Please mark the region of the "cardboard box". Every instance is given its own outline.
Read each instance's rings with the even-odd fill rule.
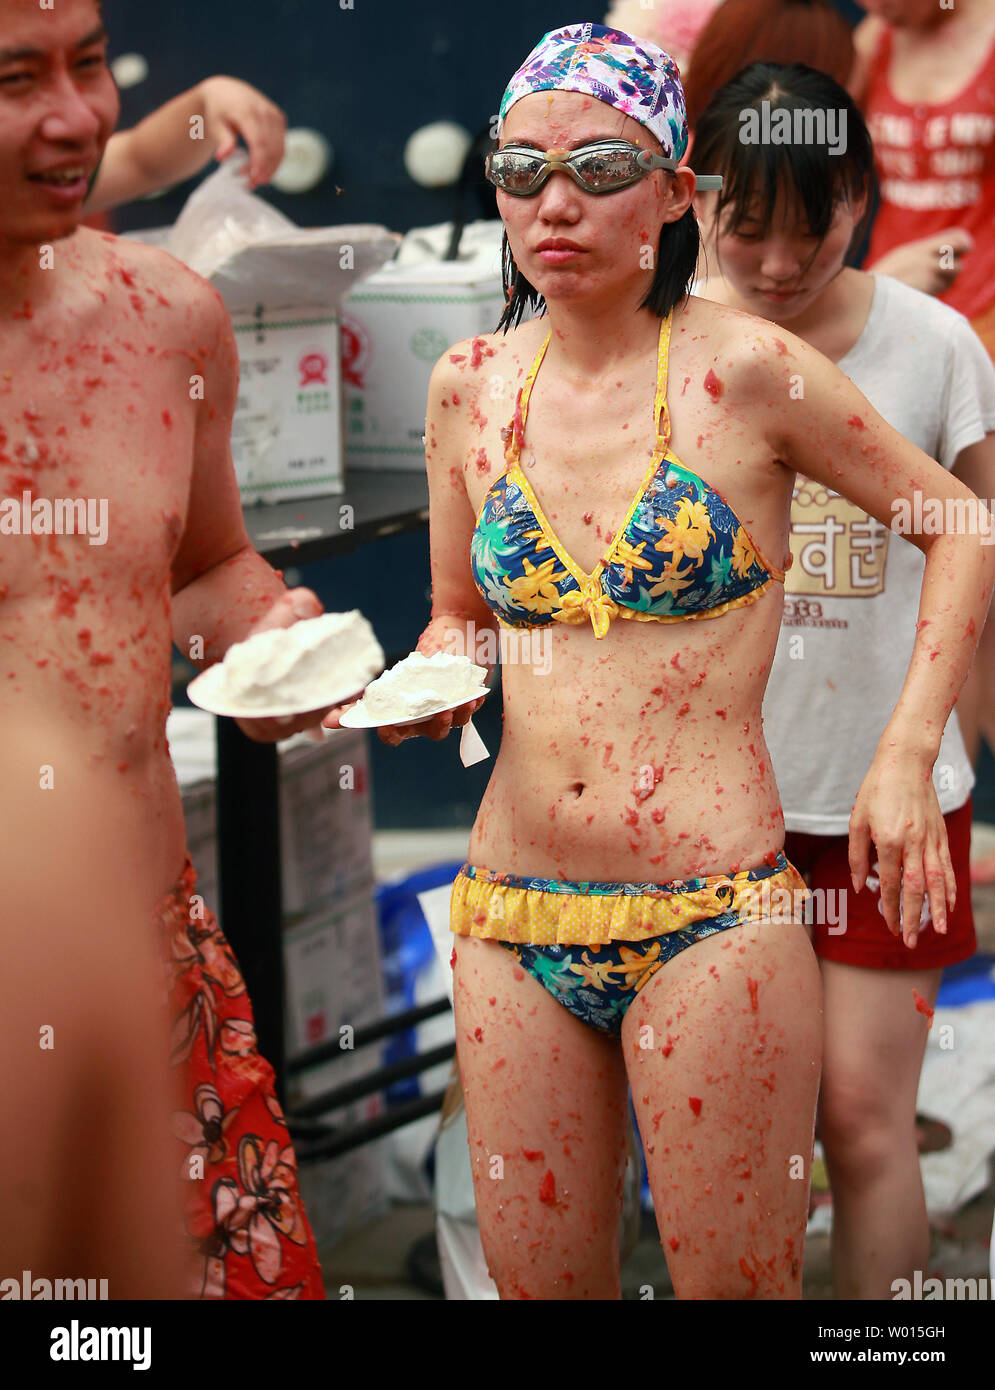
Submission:
[[[312,497],[344,491],[344,444],[340,358],[340,336],[338,315],[327,307],[279,307],[289,294],[305,295],[299,280],[288,284],[288,274],[303,278],[298,262],[327,274],[327,259],[315,260],[317,248],[284,250],[282,261],[273,250],[265,256],[244,250],[209,276],[229,308],[239,356],[239,386],[231,437],[233,461],[243,504]],[[169,250],[174,228],[162,227],[124,235]],[[267,303],[250,303],[253,294]]]
[[[505,303],[500,276],[475,263],[451,262],[401,266],[390,264],[366,278],[346,295],[342,311],[342,368],[345,402],[345,447],[348,468],[384,467],[417,470],[425,468],[423,441],[429,380],[434,364],[450,345],[464,338],[494,332]]]
[[[332,1039],[351,1040],[340,1029],[377,1021],[384,1015],[384,996],[376,912],[372,882],[351,899],[284,929],[286,1052],[295,1057],[318,1044]],[[303,1163],[299,1170],[302,1196],[320,1249],[327,1247],[387,1209],[385,1140],[378,1140],[335,1158]],[[345,1046],[334,1060],[289,1077],[288,1094],[290,1107],[380,1068],[384,1044],[376,1043],[354,1051]],[[332,1128],[350,1129],[383,1113],[383,1095],[371,1094],[319,1117]]]
[[[281,838],[283,901],[285,918],[311,910],[317,905],[349,897],[361,886],[372,881],[372,806],[367,735],[363,730],[340,731],[341,737],[327,738],[322,746],[309,741],[293,742],[280,749]]]
[[[299,736],[279,745],[281,846],[284,919],[289,922],[321,905],[348,899],[372,879],[372,805],[366,731],[343,730],[330,733],[320,745]],[[206,902],[220,916],[217,888],[216,748],[213,716],[203,711],[183,708],[170,711],[166,733],[181,793],[190,851]]]
[[[286,1042],[289,1057],[299,1056],[320,1043],[339,1039],[341,1055],[315,1069],[294,1075],[296,1098],[307,1098],[374,1070],[380,1063],[381,1045],[352,1050],[350,1034],[339,1031],[346,1026],[353,1028],[381,1019],[385,1007],[377,915],[372,880],[346,900],[338,901],[284,929]]]
[[[231,438],[233,459],[243,504],[320,496],[344,491],[344,476],[339,324],[336,316],[311,309],[298,309],[287,313],[235,314],[232,319],[240,360],[240,380]]]
[[[375,270],[394,254],[398,239],[381,226],[363,225],[300,229],[243,182],[244,156],[226,161],[196,187],[172,227],[166,248],[212,283],[231,314],[240,360],[240,384],[232,434],[232,451],[243,503],[313,497],[343,491],[343,450],[338,312],[343,294],[364,274]]]

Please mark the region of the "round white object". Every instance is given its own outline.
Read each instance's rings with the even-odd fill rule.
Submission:
[[[121,89],[126,89],[139,85],[147,78],[149,71],[149,64],[143,55],[136,53],[128,53],[118,56],[111,64],[111,71],[117,86]]]
[[[388,725],[423,718],[470,701],[486,692],[486,669],[473,663],[463,655],[438,651],[427,657],[422,652],[415,651],[366,686],[359,713],[375,721],[376,725]]]
[[[269,717],[308,712],[338,703],[361,692],[384,667],[384,654],[370,624],[357,609],[346,613],[326,613],[316,618],[299,621],[286,628],[263,630],[228,648],[223,659],[194,679],[187,688],[191,702],[214,713],[245,717]]]
[[[274,174],[270,183],[279,191],[290,194],[304,193],[314,188],[326,175],[331,165],[333,156],[332,146],[323,134],[310,128],[291,128],[286,132],[284,157]]]
[[[483,686],[470,692],[468,696],[442,706],[433,705],[416,715],[403,718],[376,716],[369,715],[362,698],[339,716],[340,725],[345,728],[354,729],[368,729],[386,727],[397,727],[419,723],[436,715],[460,708],[470,700],[487,696],[490,692],[488,687]]]
[[[451,185],[458,179],[468,152],[472,144],[472,136],[463,126],[452,122],[441,121],[426,125],[415,131],[408,140],[404,152],[405,168],[413,181],[424,187],[443,187]]]

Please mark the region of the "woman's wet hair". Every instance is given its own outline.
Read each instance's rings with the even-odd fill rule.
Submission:
[[[875,180],[873,148],[867,126],[849,94],[829,76],[800,64],[783,65],[757,62],[741,71],[715,93],[694,128],[693,166],[724,176],[715,207],[716,224],[726,233],[735,234],[744,222],[759,223],[762,237],[769,233],[777,196],[782,191],[797,200],[813,236],[824,239],[840,202],[854,203],[865,194],[868,201],[849,248],[850,255],[860,246],[872,215]],[[777,144],[769,138],[778,111],[789,112],[788,129],[805,137]],[[832,119],[844,139],[809,138],[821,128],[826,134]]]
[[[742,69],[755,61],[805,65],[827,74],[840,83],[847,84],[853,68],[855,53],[850,24],[830,0],[724,0],[700,33],[692,53],[683,81],[688,123],[692,130],[714,93]]]
[[[646,297],[639,308],[650,308],[658,317],[663,318],[689,294],[694,279],[700,245],[699,227],[693,211],[690,207],[676,222],[663,223],[658,242],[655,276]],[[512,255],[506,231],[502,243],[502,271],[506,305],[496,331],[517,326],[527,309],[540,314],[545,311],[545,300],[519,270]]]

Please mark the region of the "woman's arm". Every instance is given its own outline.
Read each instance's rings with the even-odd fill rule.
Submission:
[[[958,702],[957,711],[967,752],[972,762],[976,762],[979,749],[979,735],[984,737],[990,748],[995,749],[995,622],[989,609],[989,616],[980,637],[971,677]],[[961,450],[957,456],[953,469],[955,475],[980,498],[989,502],[995,497],[995,433],[990,433],[983,439]],[[995,546],[995,533],[990,543]]]
[[[491,664],[475,655],[474,634],[487,629],[496,635],[496,622],[473,582],[470,566],[470,547],[476,517],[465,486],[468,451],[467,417],[472,404],[465,380],[449,356],[470,356],[471,343],[467,341],[450,348],[437,363],[430,379],[425,441],[430,500],[430,532],[432,599],[432,618],[418,642],[418,649],[428,654],[441,649],[459,651],[491,670]],[[463,394],[459,405],[453,398]]]
[[[467,425],[471,401],[456,367],[449,360],[451,354],[469,357],[472,345],[469,340],[449,348],[433,369],[429,387],[425,442],[430,501],[430,540],[432,599],[431,619],[418,640],[417,650],[428,656],[439,650],[466,657],[487,669],[489,681],[494,665],[487,657],[498,650],[495,619],[475,587],[470,570],[470,544],[476,518],[466,490],[465,469],[469,453]],[[482,702],[482,698],[415,724],[379,728],[380,739],[393,747],[407,738],[424,735],[438,741],[446,737],[452,727],[463,727]],[[324,720],[327,727],[337,727],[339,709]],[[461,405],[451,401],[462,392]]]
[[[250,151],[249,187],[268,182],[283,158],[286,119],[282,111],[252,86],[232,77],[210,77],[157,109],[132,129],[115,133],[108,141],[95,183],[83,208],[88,215],[177,184],[199,172],[214,158],[223,160],[233,153],[241,135]]]
[[[906,943],[914,944],[925,890],[938,931],[946,930],[946,898],[954,900],[953,876],[931,774],[946,721],[968,672],[988,610],[995,576],[995,548],[990,543],[992,519],[965,485],[891,428],[842,372],[807,345],[787,335],[788,353],[778,357],[772,347],[762,367],[768,378],[763,394],[782,393],[784,402],[767,434],[781,461],[843,495],[886,526],[901,533],[926,554],[926,563],[914,648],[907,676],[851,815],[850,854],[855,888],[859,891],[867,876],[871,841],[876,846],[881,871],[882,901],[887,924],[897,934],[903,921]]]
[[[963,269],[962,258],[973,250],[974,240],[965,228],[950,227],[926,237],[907,242],[890,250],[872,264],[863,268],[877,274],[888,275],[929,295],[940,295],[949,289]]]

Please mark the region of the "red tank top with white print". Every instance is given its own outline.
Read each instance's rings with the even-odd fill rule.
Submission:
[[[897,246],[957,225],[966,228],[974,239],[974,250],[964,258],[958,280],[939,298],[972,319],[995,303],[995,42],[991,45],[985,61],[954,97],[944,102],[909,104],[895,97],[888,79],[892,50],[892,31],[885,29],[870,69],[864,111],[873,140],[882,201],[873,227],[867,266]]]

